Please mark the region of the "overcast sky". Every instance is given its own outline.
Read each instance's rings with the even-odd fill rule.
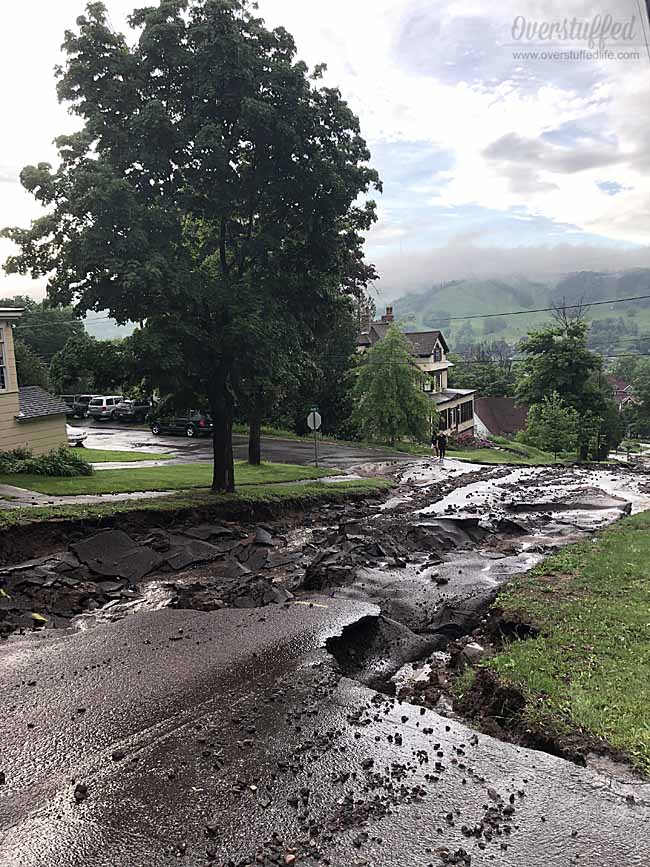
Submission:
[[[295,36],[300,56],[309,64],[328,63],[327,84],[337,84],[358,116],[385,186],[379,201],[379,221],[368,237],[367,255],[380,268],[382,296],[388,299],[451,277],[518,274],[534,276],[584,268],[599,270],[650,264],[650,120],[650,62],[646,45],[647,20],[641,20],[639,0],[606,0],[602,5],[573,0],[357,0],[259,0],[260,13],[271,27],[282,24]],[[57,161],[52,139],[75,124],[56,100],[53,72],[64,33],[83,10],[83,0],[22,0],[1,5],[0,16],[0,97],[4,132],[0,141],[0,225],[26,225],[40,211],[17,182],[21,166],[43,160]],[[565,39],[558,29],[549,40],[517,38],[513,21],[522,29],[574,18],[591,23],[598,14],[621,26],[620,39],[604,34],[607,52],[638,52],[638,57],[569,60],[516,58],[514,52],[586,50],[589,46],[579,38]],[[44,284],[0,273],[0,295],[28,291],[38,297]],[[123,30],[126,16],[139,3],[128,0],[106,0],[113,26]],[[1,241],[0,258],[4,261],[12,246]]]

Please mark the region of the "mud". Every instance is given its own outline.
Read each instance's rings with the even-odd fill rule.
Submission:
[[[485,611],[509,577],[528,570],[550,551],[621,517],[620,503],[551,512],[547,505],[598,493],[642,508],[648,476],[580,471],[568,478],[564,469],[477,468],[420,462],[406,469],[398,490],[378,501],[320,507],[295,518],[218,523],[205,517],[134,530],[114,546],[76,539],[70,569],[87,569],[96,580],[135,582],[138,598],[119,598],[70,620],[74,627],[6,640],[0,678],[11,697],[3,729],[5,788],[0,791],[3,855],[13,867],[107,867],[321,863],[362,865],[491,864],[559,867],[567,863],[644,865],[647,859],[650,789],[572,766],[554,756],[555,743],[525,742],[516,725],[522,696],[487,681],[467,698],[466,709],[449,704],[449,683],[458,671],[491,652],[487,637],[516,627],[491,622]],[[484,715],[473,727],[494,725],[495,740],[462,725],[458,715]],[[516,514],[505,507],[519,499],[531,507]],[[154,564],[142,577],[133,577],[135,565]]]

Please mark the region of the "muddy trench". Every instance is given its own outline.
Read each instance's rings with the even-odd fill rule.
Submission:
[[[205,515],[182,515],[172,526],[124,525],[86,533],[76,526],[73,541],[35,559],[5,566],[0,573],[0,633],[7,641],[34,631],[91,629],[148,611],[169,607],[209,612],[224,609],[258,609],[262,620],[266,606],[314,605],[315,596],[372,603],[379,613],[365,615],[325,641],[337,672],[386,695],[434,710],[441,715],[477,721],[495,737],[526,742],[512,724],[522,703],[519,696],[502,694],[484,677],[465,706],[455,708],[449,684],[465,667],[474,665],[496,649],[502,636],[528,638],[525,626],[503,623],[488,614],[501,586],[511,577],[529,571],[549,552],[571,543],[631,512],[650,507],[650,473],[617,469],[477,467],[448,460],[444,466],[422,460],[399,470],[395,489],[381,501],[374,498],[316,507],[310,511],[259,522],[206,520]],[[554,744],[536,741],[525,745],[561,754]],[[579,761],[582,754],[565,750],[564,757]]]

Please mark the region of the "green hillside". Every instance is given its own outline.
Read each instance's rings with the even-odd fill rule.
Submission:
[[[419,292],[406,295],[393,302],[396,316],[408,330],[442,329],[453,346],[458,348],[483,341],[504,341],[514,344],[530,330],[548,321],[550,314],[544,313],[454,321],[453,317],[475,316],[552,306],[566,300],[567,304],[585,303],[650,294],[650,269],[636,269],[622,272],[578,272],[544,283],[521,278],[449,281]],[[633,351],[650,352],[650,341],[639,341],[640,336],[650,335],[650,298],[642,301],[607,304],[586,310],[586,318],[593,322],[591,340],[594,348],[602,352]]]

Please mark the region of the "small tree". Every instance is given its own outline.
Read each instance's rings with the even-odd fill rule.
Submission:
[[[554,391],[540,402],[530,407],[525,438],[527,442],[539,448],[553,453],[556,458],[559,452],[575,450],[577,443],[578,422],[579,418],[578,413],[564,403],[558,392]]]
[[[391,445],[403,437],[408,436],[420,442],[426,441],[433,427],[437,428],[437,412],[433,403],[422,390],[424,376],[415,365],[408,340],[394,324],[382,339],[370,349],[357,371],[353,392],[354,405],[353,418],[363,436],[376,440],[388,441]]]

